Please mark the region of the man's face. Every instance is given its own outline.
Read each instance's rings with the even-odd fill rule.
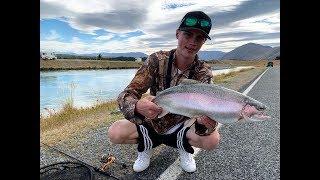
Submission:
[[[200,49],[206,40],[206,38],[204,34],[200,30],[192,29],[190,30],[177,30],[178,48],[181,54],[182,55],[188,57],[193,57]]]

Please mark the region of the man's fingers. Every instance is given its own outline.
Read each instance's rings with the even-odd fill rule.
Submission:
[[[149,119],[153,119],[157,118],[158,115],[162,112],[162,108],[160,107],[153,107],[147,111],[147,116]]]
[[[154,96],[148,96],[146,97],[144,98],[148,100],[151,101],[156,97]]]
[[[210,135],[216,128],[218,124],[217,122],[206,116],[201,116],[196,118],[195,129],[196,129],[195,133],[201,136],[203,136]]]
[[[197,120],[198,123],[201,124],[205,125],[207,127],[213,126],[213,127],[216,125],[216,121],[213,120],[206,116],[200,116],[202,117],[198,117]]]

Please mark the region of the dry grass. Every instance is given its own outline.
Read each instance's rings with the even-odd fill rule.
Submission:
[[[233,68],[239,66],[250,66],[261,67],[265,67],[269,61],[267,60],[234,60],[224,60],[222,61],[215,61],[208,63],[212,66],[218,66],[222,65],[225,66],[230,66],[230,68]],[[281,65],[279,60],[273,60],[275,66]]]
[[[226,74],[222,74],[214,76],[213,81],[214,79],[214,83],[223,83],[227,82],[228,79],[238,75],[239,73],[247,71],[254,69],[255,68],[249,68],[245,69],[242,69],[238,71],[234,71]]]
[[[40,70],[70,70],[93,69],[120,69],[135,68],[139,68],[142,64],[144,62],[124,61],[120,61],[98,60],[87,60],[65,59],[60,59],[58,60],[40,60]],[[224,61],[219,61],[207,62],[210,66],[221,65],[227,65],[231,67],[231,68],[239,66],[251,66],[262,67],[266,66],[268,61],[266,60],[259,60],[261,61],[253,60],[222,60]],[[280,61],[279,60],[275,60],[273,61],[275,66],[280,65]]]
[[[70,137],[76,137],[76,136],[80,138],[83,132],[103,126],[106,127],[110,125],[114,121],[124,118],[122,114],[118,109],[118,104],[115,100],[113,101],[105,102],[89,108],[85,108],[77,109],[71,106],[68,102],[61,111],[48,117],[40,118],[40,136],[41,142],[49,145],[53,145]],[[144,97],[149,94],[145,94],[141,97]]]
[[[40,120],[40,130],[41,142],[45,143],[49,145],[53,145],[61,141],[70,137],[74,137],[76,136],[80,138],[82,132],[87,131],[91,129],[94,129],[100,126],[109,124],[114,121],[123,118],[123,115],[117,111],[117,104],[115,100],[111,102],[106,102],[90,108],[82,109],[77,109],[68,107],[63,109],[60,113],[54,115]]]
[[[68,123],[73,123],[77,121],[80,121],[85,115],[86,117],[90,116],[94,117],[97,114],[105,112],[105,114],[107,114],[117,110],[118,105],[116,101],[112,101],[104,103],[103,103],[93,107],[87,108],[76,109],[76,108],[69,106],[71,105],[66,105],[59,113],[51,115],[51,116],[43,118],[40,119],[40,128],[41,132],[47,131],[50,130],[61,127]]]
[[[71,70],[92,69],[120,69],[135,68],[139,68],[142,64],[142,62],[126,61],[118,61],[98,60],[74,60],[61,59],[57,60],[40,60],[40,70]]]

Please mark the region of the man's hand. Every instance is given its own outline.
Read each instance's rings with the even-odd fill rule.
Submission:
[[[136,103],[136,107],[135,111],[144,116],[148,119],[154,119],[162,112],[162,108],[158,106],[154,103],[151,101],[156,97],[154,96],[148,96],[146,97],[141,99]]]
[[[210,135],[216,128],[218,124],[219,123],[215,121],[206,116],[198,116],[200,117],[196,117],[195,128],[195,133],[199,135],[199,136],[203,136]]]

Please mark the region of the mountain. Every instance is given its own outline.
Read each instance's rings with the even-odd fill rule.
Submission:
[[[222,60],[226,59],[243,60],[250,60],[267,59],[269,60],[274,59],[278,56],[280,56],[280,46],[276,47],[273,48],[269,46],[264,46],[259,44],[251,43],[247,43],[249,44],[242,45],[227,53],[220,51],[199,51],[198,53],[200,61],[201,60]],[[134,58],[141,57],[147,57],[148,55],[144,53],[140,52],[117,53],[111,53],[101,52],[102,57],[108,57],[112,58],[117,57],[136,57]],[[78,56],[97,57],[100,53],[81,54],[69,53],[61,53],[61,55]]]
[[[66,55],[79,56],[96,57],[100,54],[103,56],[101,57],[111,57],[109,58],[118,57],[122,57],[120,56],[127,57],[147,57],[148,55],[144,53],[140,52],[136,52],[120,53],[107,53],[103,52],[101,53],[93,53],[85,54],[67,53],[59,53],[59,55]],[[218,51],[199,51],[198,55],[201,60],[205,60],[220,59],[225,53],[226,52]]]
[[[226,52],[218,51],[199,51],[198,54],[200,60],[216,60],[221,58],[225,53]]]
[[[280,57],[280,46],[276,47],[275,47],[270,50],[261,56],[259,59],[274,60],[276,57]]]
[[[101,57],[112,57],[110,58],[117,57],[136,57],[134,58],[143,57],[147,57],[147,54],[142,53],[140,52],[136,52],[120,53],[109,53],[101,52],[103,53],[98,53],[84,54],[79,54],[82,56],[93,56],[95,57],[99,55],[100,54],[103,56]]]
[[[221,57],[225,54],[225,52],[219,51],[200,51],[198,54],[200,59],[205,60],[219,59]],[[102,57],[121,57],[119,56],[128,57],[146,57],[149,55],[140,52],[136,52],[120,53],[105,53],[103,52],[101,53]],[[81,54],[84,56],[98,56],[99,53],[93,53],[91,54]]]
[[[104,57],[122,57],[120,56],[127,57],[136,57],[134,58],[143,57],[147,57],[148,55],[144,53],[138,52],[130,52],[126,53],[102,53],[100,54]]]
[[[222,57],[221,56],[221,60],[227,59],[242,60],[255,60],[259,59],[265,54],[271,50],[273,49],[273,48],[269,46],[265,46],[258,44],[253,43],[249,43],[238,47],[231,51],[227,53]]]

